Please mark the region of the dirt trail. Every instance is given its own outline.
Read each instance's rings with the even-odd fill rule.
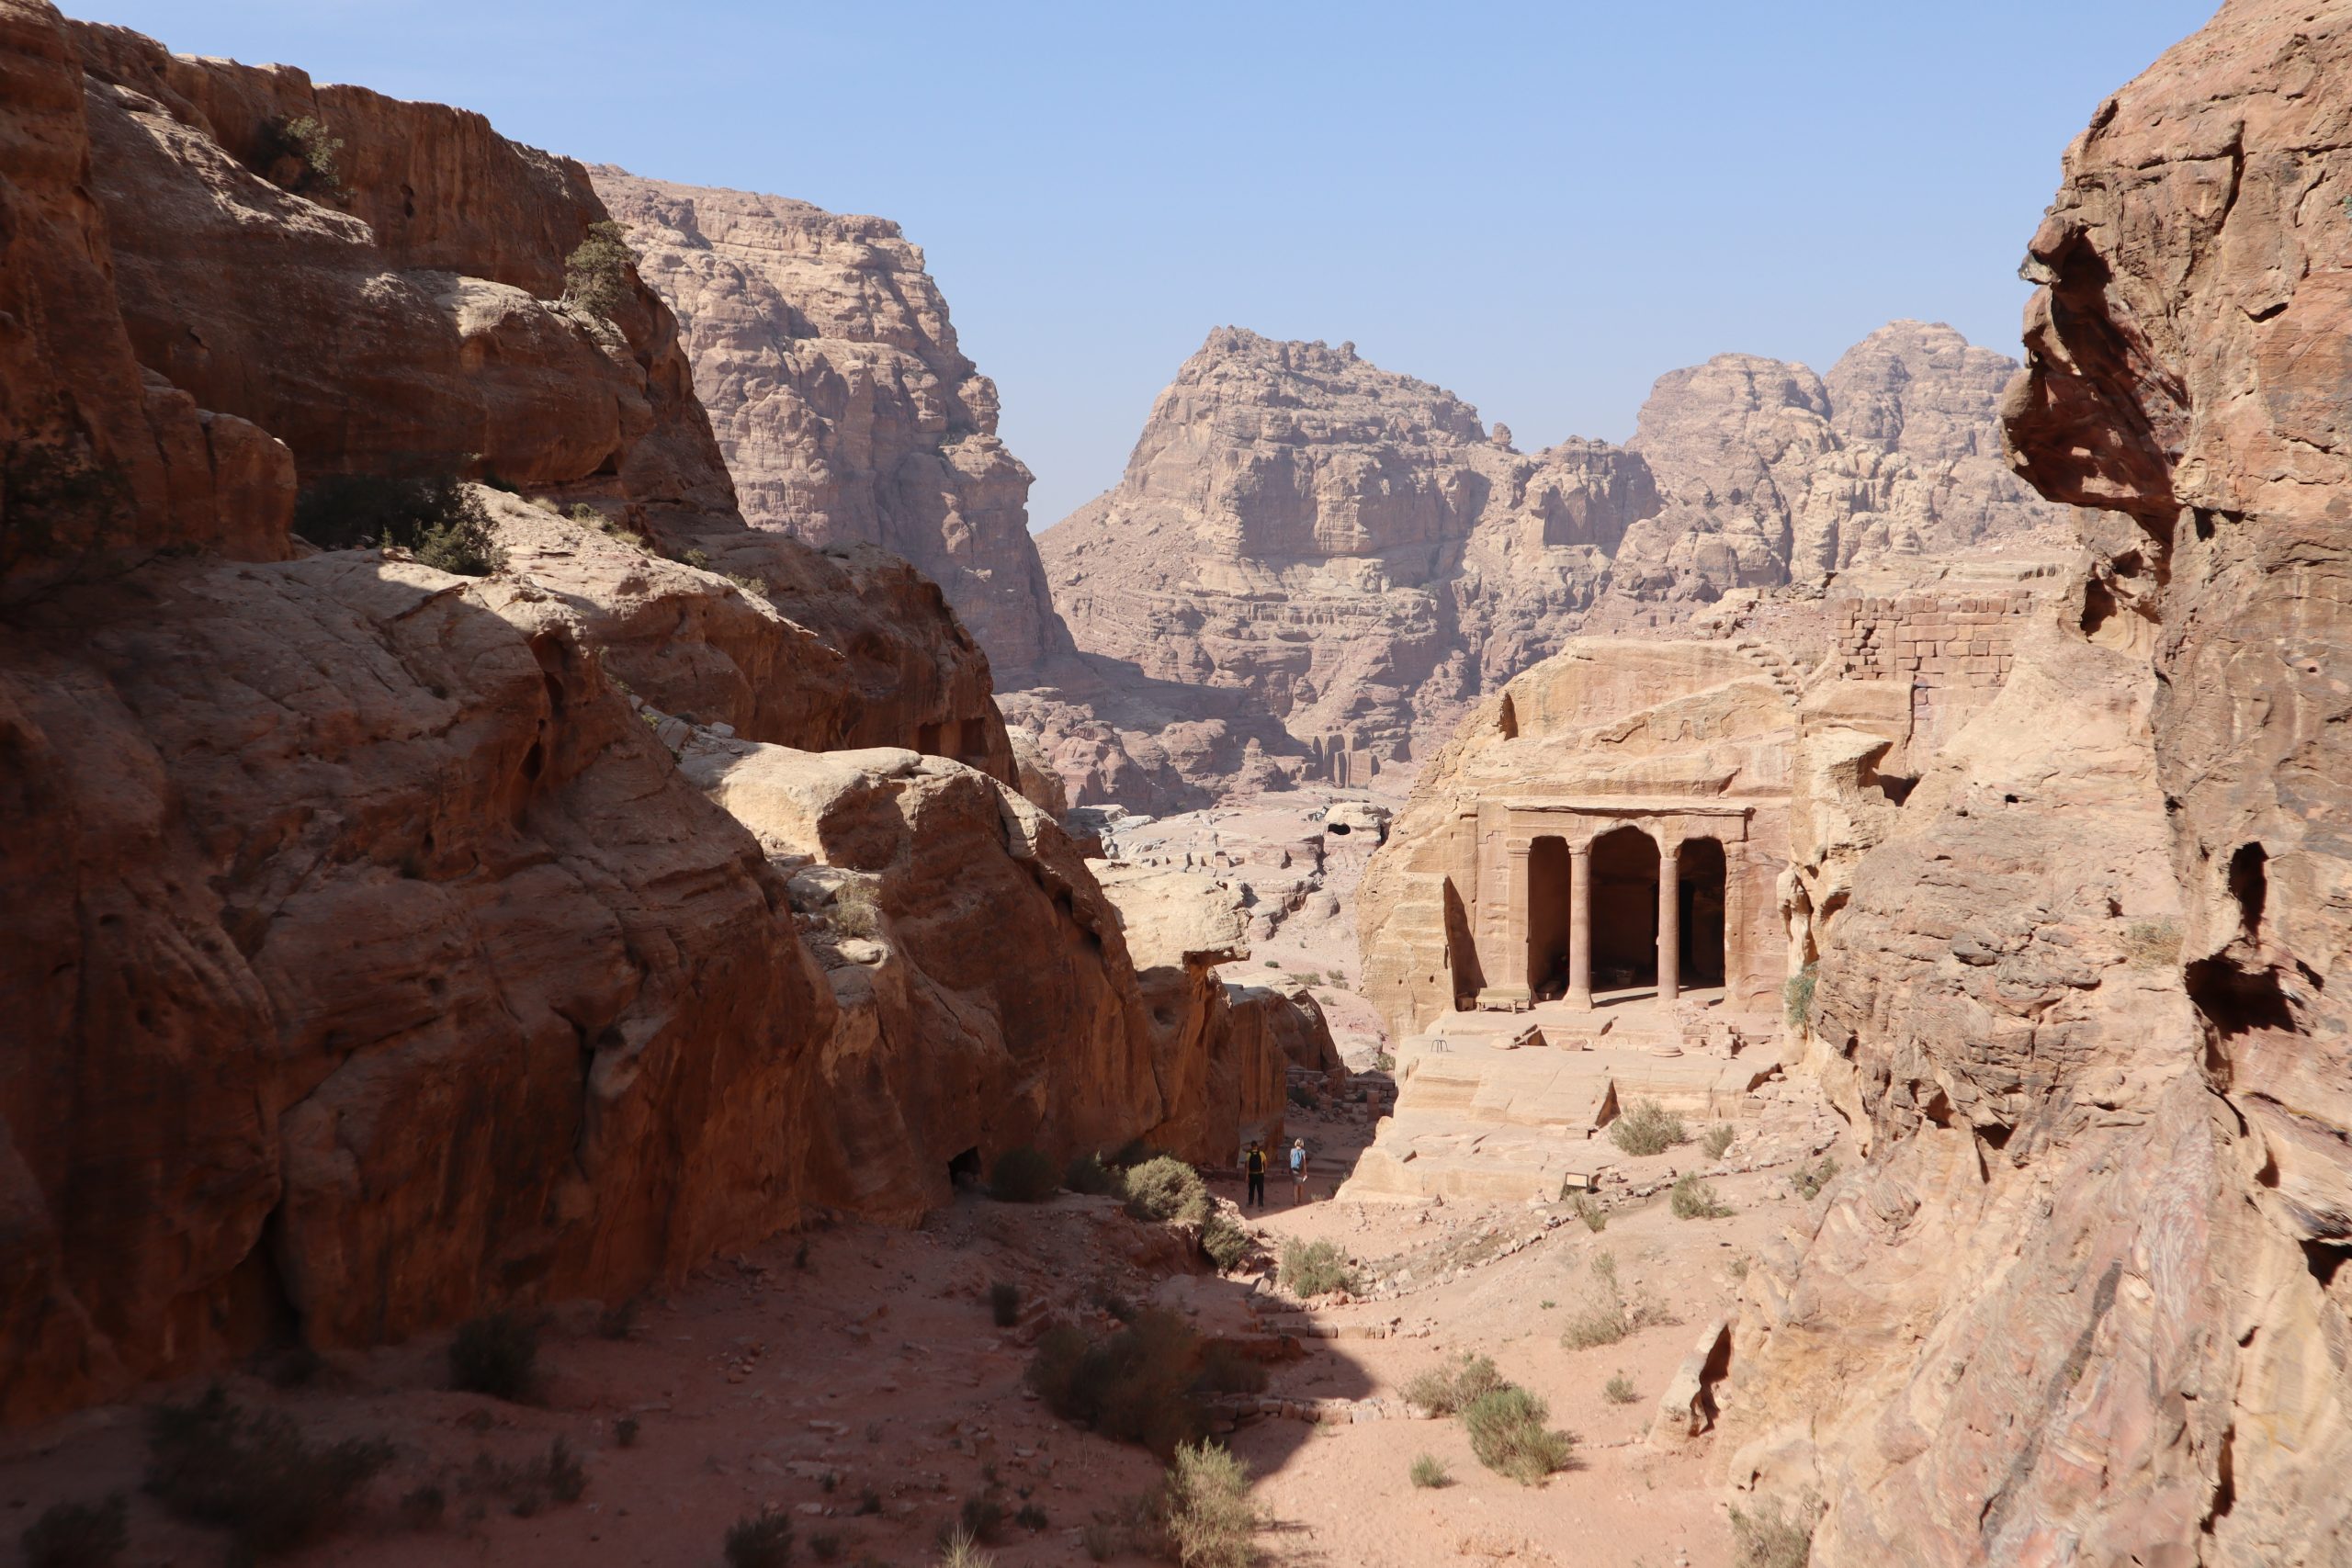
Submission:
[[[1328,1198],[1371,1133],[1358,1115],[1298,1112],[1293,1125],[1317,1151],[1310,1202],[1295,1208],[1279,1173],[1268,1211],[1246,1217],[1266,1244],[1256,1266],[1220,1279],[1174,1229],[1129,1219],[1112,1200],[1065,1195],[1039,1206],[1004,1204],[971,1191],[912,1233],[854,1224],[786,1238],[703,1272],[667,1299],[642,1304],[625,1339],[605,1337],[594,1303],[556,1313],[542,1345],[542,1394],[523,1405],[447,1390],[446,1339],[329,1357],[304,1386],[282,1389],[251,1369],[223,1380],[240,1404],[283,1410],[315,1436],[387,1438],[398,1456],[344,1531],[282,1561],[296,1564],[718,1564],[727,1527],[764,1508],[792,1515],[806,1563],[816,1537],[833,1537],[841,1562],[926,1563],[966,1498],[992,1494],[1007,1519],[994,1551],[1001,1567],[1089,1562],[1083,1527],[1154,1483],[1151,1457],[1057,1421],[1023,1386],[1032,1342],[1051,1315],[1107,1331],[1102,1302],[1163,1304],[1187,1313],[1204,1332],[1295,1336],[1298,1347],[1227,1438],[1255,1476],[1268,1562],[1376,1567],[1464,1562],[1715,1567],[1732,1559],[1711,1436],[1668,1450],[1645,1442],[1662,1389],[1706,1327],[1735,1306],[1741,1262],[1772,1236],[1799,1203],[1781,1168],[1718,1178],[1730,1219],[1676,1220],[1662,1194],[1625,1203],[1596,1235],[1566,1208],[1338,1202]],[[117,1405],[14,1436],[0,1460],[7,1542],[50,1502],[130,1493],[133,1564],[221,1562],[223,1537],[177,1521],[137,1490],[144,1454],[142,1410]],[[1416,1373],[1465,1350],[1483,1353],[1551,1404],[1554,1423],[1578,1435],[1575,1466],[1536,1489],[1480,1469],[1459,1421],[1408,1418],[1400,1390]],[[1358,1261],[1364,1300],[1286,1303],[1261,1271],[1291,1237],[1334,1240]],[[1596,1349],[1565,1349],[1561,1327],[1597,1291],[1592,1260],[1606,1250],[1629,1298],[1655,1297],[1668,1319]],[[584,1496],[519,1517],[512,1499],[482,1485],[483,1466],[522,1466],[560,1436],[585,1459]],[[1635,1186],[1710,1163],[1694,1143],[1645,1160],[1618,1160]],[[443,1520],[421,1531],[405,1520],[399,1499],[427,1484],[444,1491]],[[1023,1320],[1009,1331],[993,1324],[989,1287],[1001,1280],[1020,1288]],[[1408,1468],[1424,1451],[1446,1462],[1453,1485],[1415,1489]],[[1212,1190],[1229,1202],[1244,1196],[1237,1175],[1210,1172]],[[1615,1404],[1602,1388],[1620,1374],[1637,1397]],[[153,1391],[155,1399],[196,1397],[198,1380]],[[1769,1138],[1752,1123],[1727,1164]],[[1043,1511],[1042,1529],[1011,1522],[1023,1506]]]

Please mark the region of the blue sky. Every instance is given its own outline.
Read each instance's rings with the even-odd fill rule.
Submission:
[[[299,63],[318,77],[480,108],[509,137],[661,178],[760,189],[898,220],[929,255],[968,353],[1002,388],[1004,437],[1037,473],[1032,523],[1045,526],[1115,480],[1154,395],[1214,325],[1235,322],[1274,336],[1355,341],[1369,359],[1443,385],[1511,427],[1523,450],[1574,434],[1623,439],[1657,374],[1729,349],[1828,364],[1853,340],[1898,315],[1939,319],[2011,354],[2026,291],[2014,268],[2058,180],[2060,154],[2099,101],[2211,14],[2211,0],[1878,0],[1871,4],[653,4],[628,0],[68,0],[73,14],[137,27],[180,51]]]

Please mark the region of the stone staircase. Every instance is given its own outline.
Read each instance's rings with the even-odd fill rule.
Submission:
[[[1742,637],[1732,639],[1731,648],[1774,683],[1792,707],[1799,700],[1803,684],[1803,674],[1783,651],[1772,644],[1750,637]]]

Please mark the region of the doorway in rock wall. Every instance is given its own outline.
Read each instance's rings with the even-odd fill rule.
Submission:
[[[1572,866],[1566,839],[1546,835],[1533,840],[1528,861],[1527,915],[1528,950],[1525,983],[1535,999],[1553,999],[1565,995],[1568,979]]]
[[[1659,854],[1654,840],[1640,829],[1630,826],[1616,829],[1596,840],[1591,853],[1591,942],[1594,987],[1598,992],[1657,985],[1656,943]]]
[[[1679,983],[1685,986],[1710,987],[1724,984],[1725,968],[1726,857],[1723,845],[1712,837],[1684,840],[1678,854],[1680,948]]]

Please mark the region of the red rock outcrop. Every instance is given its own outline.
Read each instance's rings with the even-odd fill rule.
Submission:
[[[894,557],[854,543],[829,553],[742,523],[665,307],[630,276],[606,312],[564,300],[566,256],[605,215],[579,166],[504,142],[476,116],[164,51],[130,33],[64,23],[40,0],[0,0],[0,293],[6,514],[0,531],[0,987],[12,1004],[0,1035],[0,1421],[31,1418],[285,1334],[324,1347],[391,1339],[504,1302],[628,1294],[829,1205],[903,1218],[946,1193],[949,1160],[970,1150],[1114,1144],[1186,1110],[1159,1092],[1138,988],[1114,913],[1065,836],[1022,800],[983,658],[932,584]],[[393,550],[316,550],[289,532],[297,480],[418,466],[494,476],[521,494],[469,486],[506,559],[487,578],[449,577]],[[763,850],[759,814],[678,762],[715,745],[813,760],[849,779],[810,845]],[[819,852],[836,877],[869,883],[889,953],[848,962],[808,882]],[[310,117],[342,141],[335,184],[291,175],[285,124]]]
[[[1940,327],[1897,321],[1848,353],[1826,380],[1801,366],[1733,355],[1660,378],[1628,448],[1577,439],[1524,457],[1452,393],[1365,364],[1350,346],[1275,343],[1233,328],[1216,331],[1157,402],[1120,485],[1040,536],[1049,580],[1072,634],[1097,664],[1170,691],[1227,697],[1226,733],[1253,741],[1256,784],[1310,775],[1363,784],[1380,765],[1416,760],[1433,750],[1476,700],[1557,649],[1575,631],[1672,629],[1741,588],[1811,587],[1860,562],[2046,537],[2066,513],[2034,496],[2001,466],[1993,412],[2007,361]],[[1223,788],[1242,758],[1230,747],[1170,759],[1180,777]],[[1112,699],[1095,703],[1132,759],[1145,745]],[[1081,792],[1115,785],[1075,746],[1067,752]]]
[[[958,616],[989,655],[1000,683],[1015,684],[1071,648],[1046,591],[1025,515],[1030,475],[997,438],[997,390],[961,352],[944,302],[918,250],[886,219],[837,215],[789,198],[665,184],[603,165],[592,171],[599,196],[628,231],[641,274],[675,311],[697,389],[733,475],[746,521],[823,546],[861,540],[900,556],[942,587]]]
[[[2343,989],[2346,753],[2346,551],[2340,269],[2352,16],[2275,0],[2239,0],[2098,108],[2029,254],[2028,370],[2007,396],[2004,423],[2018,469],[2054,501],[2112,511],[2083,527],[2090,557],[2073,601],[2037,619],[2003,694],[1960,733],[1860,862],[1822,956],[1810,1030],[1872,1137],[1870,1165],[1826,1197],[1788,1254],[1758,1268],[1727,1403],[1736,1481],[1822,1494],[1815,1562],[2319,1563],[2352,1560],[2352,1512],[2339,1483],[2352,1454],[2352,1137]]]

